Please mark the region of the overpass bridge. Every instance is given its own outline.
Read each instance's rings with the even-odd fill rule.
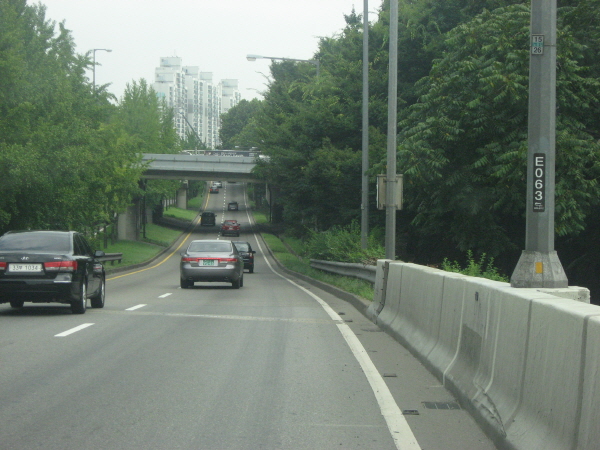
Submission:
[[[251,173],[256,164],[256,158],[245,156],[199,155],[177,154],[152,154],[148,153],[143,155],[142,161],[148,164],[148,168],[142,176],[147,179],[161,179],[194,180],[214,181],[218,180],[244,182],[255,182],[260,181]]]
[[[251,172],[256,165],[256,156],[246,156],[241,152],[215,152],[211,155],[177,154],[160,154],[146,153],[142,155],[142,162],[148,166],[142,175],[143,179],[160,179],[183,180],[251,182],[261,181]],[[151,222],[151,211],[147,210],[143,200],[139,199],[124,212],[118,215],[118,239],[129,240],[138,240],[145,223]],[[182,186],[177,193],[177,207],[187,208],[187,186]]]

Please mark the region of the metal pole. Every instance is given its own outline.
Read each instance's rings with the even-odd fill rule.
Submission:
[[[398,61],[397,49],[398,39],[398,0],[390,0],[389,67],[388,110],[387,150],[386,193],[385,255],[386,259],[395,260],[395,248],[396,240],[395,236],[396,220],[396,165],[397,147],[396,143],[397,125],[397,83]]]
[[[93,49],[93,92],[95,95],[95,76],[96,60],[95,56],[97,49]]]
[[[368,246],[369,226],[369,178],[368,174],[369,164],[369,109],[368,105],[369,97],[369,78],[368,74],[369,62],[369,51],[368,47],[369,43],[368,4],[368,0],[364,0],[363,25],[363,62],[362,67],[363,71],[362,76],[363,89],[362,94],[362,194],[361,217],[361,248],[366,250]]]
[[[92,49],[93,55],[93,93],[95,94],[96,89],[95,86],[96,85],[95,78],[96,58],[96,51],[101,51],[112,52],[112,50],[110,49],[103,49],[100,48],[96,49]]]
[[[523,288],[557,288],[568,287],[568,280],[554,248],[555,180],[556,73],[556,0],[531,0],[531,38],[529,92],[526,222],[526,240],[525,247],[511,278],[511,286]]]

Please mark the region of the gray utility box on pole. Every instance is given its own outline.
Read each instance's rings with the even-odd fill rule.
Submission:
[[[386,191],[387,177],[385,174],[377,175],[377,206],[379,210],[385,210],[387,205],[386,198]],[[395,189],[394,190],[396,194],[395,197],[396,202],[395,205],[396,210],[401,210],[403,202],[403,174],[397,174],[396,177]]]

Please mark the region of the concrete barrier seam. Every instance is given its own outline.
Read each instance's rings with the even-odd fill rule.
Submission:
[[[465,289],[463,285],[463,292],[461,302],[461,313],[459,325],[459,332],[457,340],[455,355],[443,372],[442,375],[442,384],[446,387],[446,378],[447,374],[454,364],[458,357],[459,352],[461,343],[463,326],[465,305],[465,293],[464,291]]]

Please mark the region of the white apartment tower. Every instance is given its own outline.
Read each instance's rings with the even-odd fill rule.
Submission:
[[[189,131],[196,134],[207,147],[213,149],[219,146],[220,115],[239,103],[241,96],[238,90],[238,80],[223,80],[215,86],[213,82],[213,76],[211,72],[201,72],[197,66],[182,66],[181,58],[175,57],[162,57],[160,61],[160,66],[155,71],[155,82],[153,86],[159,99],[164,99],[167,106],[173,108],[176,129],[180,138],[184,139]]]
[[[181,138],[185,137],[186,124],[183,118],[183,111],[185,111],[187,102],[187,89],[185,85],[185,75],[182,69],[180,57],[164,57],[160,59],[160,67],[156,68],[155,73],[155,82],[153,87],[156,92],[159,99],[164,99],[167,106],[173,108],[175,127],[178,134]]]

